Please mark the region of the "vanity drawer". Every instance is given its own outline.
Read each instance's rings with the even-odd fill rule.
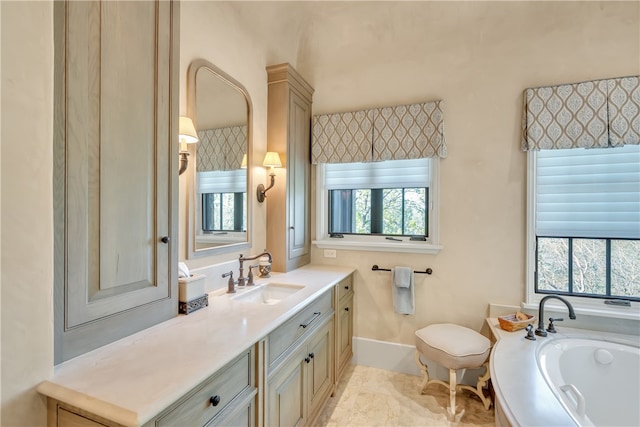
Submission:
[[[281,356],[284,351],[297,341],[301,337],[313,329],[314,326],[321,323],[322,319],[332,312],[332,290],[329,289],[310,304],[301,310],[295,315],[275,330],[269,335],[268,346],[269,352],[268,361],[270,366]]]
[[[342,299],[342,297],[348,294],[353,291],[352,276],[353,275],[350,275],[344,279],[337,285],[338,287],[338,300]]]
[[[224,409],[239,394],[253,385],[252,377],[253,351],[249,349],[217,372],[214,376],[198,387],[193,394],[166,415],[161,417],[155,425],[159,426],[203,426]]]

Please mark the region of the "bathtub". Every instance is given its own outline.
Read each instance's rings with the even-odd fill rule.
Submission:
[[[640,348],[630,343],[584,337],[563,337],[545,342],[537,348],[537,359],[538,365],[547,383],[556,397],[575,422],[581,426],[640,426]]]
[[[490,363],[491,377],[495,395],[496,426],[640,426],[640,337],[581,330],[562,327],[559,333],[532,341],[524,339],[525,331],[508,332],[501,330],[497,324],[491,324],[492,319],[487,319],[497,340],[492,351]]]

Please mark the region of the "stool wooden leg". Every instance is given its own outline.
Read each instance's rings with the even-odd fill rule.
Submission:
[[[471,387],[466,385],[461,385],[457,388],[469,390],[475,394],[481,399],[486,410],[488,410],[492,404],[490,396],[485,396],[483,389],[487,383],[490,378],[489,360],[483,365],[486,370],[484,374],[478,378],[477,384],[476,388]]]
[[[416,350],[415,355],[415,360],[418,367],[419,367],[423,374],[423,381],[420,387],[420,393],[425,395],[426,391],[425,390],[429,383],[429,376],[427,366],[422,362],[420,358],[421,354],[420,352]]]
[[[453,369],[449,369],[449,387],[450,401],[450,405],[448,409],[449,416],[451,420],[454,420],[455,415],[456,411],[456,384],[457,386],[456,371]]]

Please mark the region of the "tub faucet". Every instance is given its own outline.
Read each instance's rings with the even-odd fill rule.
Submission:
[[[563,302],[567,307],[569,311],[569,319],[577,319],[573,308],[570,302],[564,298],[556,295],[548,295],[540,300],[538,314],[539,318],[538,322],[538,326],[535,332],[535,334],[539,336],[546,337],[548,332],[544,328],[544,305],[547,300],[553,298],[557,299]]]
[[[248,261],[255,260],[264,256],[268,256],[269,263],[273,262],[272,261],[272,256],[269,252],[265,250],[264,252],[258,255],[251,257],[246,257],[242,254],[240,254],[239,259],[239,276],[237,282],[239,286],[245,286],[245,278],[243,275],[244,268],[243,267],[243,262]],[[252,279],[247,285],[253,285]]]

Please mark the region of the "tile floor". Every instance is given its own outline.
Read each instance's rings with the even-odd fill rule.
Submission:
[[[457,392],[457,409],[465,408],[465,412],[458,424],[447,420],[446,411],[449,401],[448,391],[445,387],[433,384],[427,388],[428,394],[420,395],[419,390],[422,377],[399,373],[358,365],[350,365],[339,381],[335,395],[329,399],[322,413],[318,416],[315,425],[326,427],[352,427],[397,426],[418,427],[445,426],[468,427],[491,427],[495,426],[493,407],[486,411],[478,398],[468,391]]]

